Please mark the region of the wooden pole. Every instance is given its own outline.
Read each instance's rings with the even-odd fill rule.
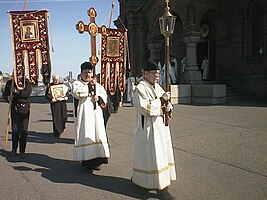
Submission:
[[[7,122],[5,132],[5,143],[7,146],[8,142],[8,136],[10,124],[11,118],[12,100],[13,102],[13,92],[14,91],[10,90],[9,106],[7,116]],[[13,74],[11,88],[9,89],[14,88],[14,72]]]
[[[24,0],[23,12],[24,11],[26,10],[27,0]]]
[[[169,38],[167,35],[165,38],[166,45],[166,49],[165,51],[166,55],[164,56],[166,56],[165,60],[166,58],[165,69],[165,90],[166,92],[169,91],[169,64],[170,60],[169,55],[170,55],[169,50]]]
[[[113,0],[112,5],[111,14],[110,15],[109,28],[111,27],[112,18],[114,10],[115,5],[114,0]]]
[[[169,58],[170,60],[169,55],[170,57],[169,48],[169,42],[170,44],[169,39],[170,39],[169,36],[165,36],[166,49],[165,51],[166,55],[165,72],[165,91],[168,92],[170,91],[169,80]],[[169,124],[169,114],[166,109],[165,112],[165,126],[168,126]],[[167,100],[166,105],[167,108],[169,102]]]
[[[8,136],[10,124],[11,112],[11,104],[10,102],[7,116],[7,121],[5,133],[5,143],[7,146],[8,142]]]

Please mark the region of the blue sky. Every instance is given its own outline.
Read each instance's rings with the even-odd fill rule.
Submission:
[[[66,77],[71,70],[75,79],[80,72],[80,64],[85,61],[88,61],[91,53],[90,46],[90,35],[87,33],[79,34],[75,27],[78,21],[82,21],[86,24],[90,23],[87,11],[90,7],[94,7],[97,13],[96,22],[98,26],[104,25],[109,26],[111,8],[113,0],[28,0],[26,10],[41,10],[45,9],[49,11],[50,15],[49,22],[49,35],[50,51],[52,70],[52,74],[57,74],[61,77]],[[0,46],[1,44],[0,53],[0,71],[5,72],[12,73],[13,65],[13,56],[9,17],[8,11],[12,11],[23,10],[24,2],[23,0],[0,0]],[[115,9],[113,14],[112,21],[117,20],[119,13],[119,4],[118,0],[114,0],[115,5]],[[100,44],[100,36],[97,37],[98,44]],[[116,28],[112,22],[111,28]],[[97,67],[97,72],[99,72],[99,64]],[[54,52],[51,51],[53,46]],[[100,55],[96,55],[100,58]]]

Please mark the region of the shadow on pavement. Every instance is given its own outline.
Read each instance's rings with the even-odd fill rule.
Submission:
[[[30,96],[30,102],[33,103],[50,104],[49,103],[49,101],[44,97],[46,96]],[[67,99],[67,103],[72,103],[73,99],[71,95],[70,94],[68,101]]]
[[[50,102],[44,97],[46,96],[30,96],[30,102],[33,103],[47,104]]]
[[[70,144],[74,144],[74,139],[66,138],[64,138],[64,131],[61,135],[60,138],[54,137],[55,136],[51,133],[46,133],[31,131],[29,131],[28,134],[27,142],[38,143],[52,144],[59,143]]]
[[[134,198],[141,199],[156,198],[156,194],[143,189],[136,186],[128,179],[123,178],[119,177],[109,176],[103,176],[99,175],[91,174],[81,167],[81,163],[69,160],[64,160],[50,157],[46,155],[33,153],[28,153],[24,159],[19,156],[11,156],[10,153],[0,148],[0,156],[4,157],[8,162],[13,163],[18,163],[22,162],[31,164],[37,167],[13,166],[14,169],[20,171],[35,171],[42,174],[41,176],[55,183],[71,183],[80,184],[91,187],[123,195]]]

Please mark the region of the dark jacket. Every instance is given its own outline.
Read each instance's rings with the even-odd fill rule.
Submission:
[[[21,103],[25,103],[29,102],[29,98],[32,92],[32,88],[31,84],[27,78],[25,81],[25,88],[21,90],[16,89],[17,90],[13,93],[13,97],[12,104]],[[12,79],[8,81],[7,81],[3,95],[6,101],[8,102],[8,96],[10,96],[10,88],[12,85]],[[14,84],[15,89],[16,87],[16,84]]]

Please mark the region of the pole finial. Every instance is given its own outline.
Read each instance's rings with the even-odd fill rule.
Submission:
[[[26,11],[27,1],[28,0],[24,0],[23,12],[24,11]]]
[[[169,8],[169,0],[165,0],[167,8],[168,6]]]

